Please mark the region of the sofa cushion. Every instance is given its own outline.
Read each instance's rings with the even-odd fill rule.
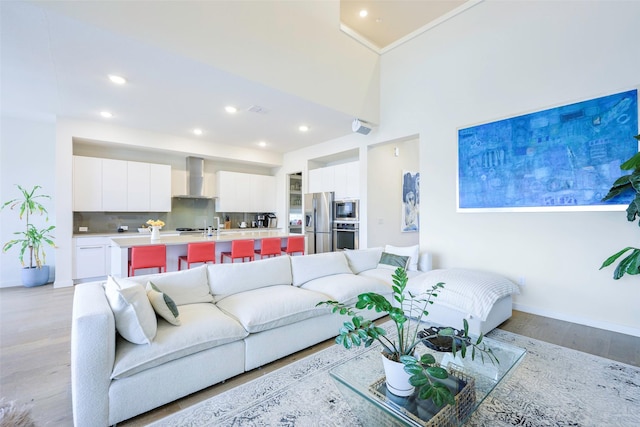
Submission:
[[[406,270],[409,262],[410,257],[392,254],[386,252],[382,252],[377,268],[382,269],[388,269],[394,271],[398,268],[402,268]]]
[[[301,256],[291,257],[291,266],[294,286],[300,286],[309,281],[318,278],[338,274],[353,274],[353,272],[349,267],[347,260],[343,252],[330,252]]]
[[[218,302],[217,306],[226,313],[238,320],[248,332],[253,333],[264,331],[297,322],[306,319],[328,313],[328,309],[324,307],[316,307],[317,303],[327,299],[326,295],[302,289],[288,285],[277,285],[234,294],[227,297]]]
[[[143,286],[135,283],[128,286],[123,286],[116,281],[113,277],[109,276],[105,286],[105,293],[110,306],[114,314],[116,328],[122,337],[134,344],[150,344],[157,332],[157,323],[155,313],[149,301],[145,290]]]
[[[172,324],[178,326],[181,324],[179,316],[179,311],[174,301],[165,293],[161,292],[150,280],[146,287],[147,296],[156,314],[163,318]]]
[[[331,300],[340,302],[346,304],[354,304],[359,294],[370,292],[374,292],[386,297],[390,297],[392,290],[390,286],[378,280],[352,274],[339,274],[320,278],[310,281],[304,284],[301,289],[309,290],[324,294],[328,297],[324,300]]]
[[[383,250],[382,246],[381,247],[372,248],[352,250],[346,250],[343,252],[353,273],[357,274],[363,271],[376,268]]]
[[[419,245],[408,246],[404,247],[399,247],[390,245],[386,245],[384,251],[385,252],[398,255],[410,257],[409,262],[408,270],[413,271],[418,271],[419,251]]]
[[[392,276],[395,270],[385,269],[381,268],[379,269],[375,269],[367,270],[362,272],[357,276],[374,279],[384,283],[390,287],[393,286],[393,281]],[[420,271],[406,271],[407,275],[410,280],[413,278],[421,276],[424,273]]]
[[[269,286],[280,285],[291,285],[292,281],[290,256],[282,256],[244,263],[236,263],[212,264],[207,266],[208,276],[210,291],[214,296],[216,301],[223,299],[228,296],[233,294]]]
[[[161,291],[171,296],[177,306],[198,303],[205,303],[213,301],[213,297],[210,293],[207,274],[207,266],[203,265],[195,268],[180,271],[149,275],[135,276],[124,279],[120,279],[121,282],[130,281],[138,283],[145,286],[148,281],[152,281]]]
[[[117,344],[115,362],[111,377],[113,379],[124,378],[173,360],[204,350],[242,339],[248,335],[245,329],[235,320],[226,315],[212,303],[202,303],[200,304],[191,304],[180,307],[182,324],[180,328],[176,328],[163,320],[159,321],[156,337],[149,346],[135,346],[124,340],[119,340]]]

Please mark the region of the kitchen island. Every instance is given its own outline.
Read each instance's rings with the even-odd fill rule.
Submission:
[[[178,257],[187,254],[187,245],[191,243],[212,241],[216,243],[216,262],[220,262],[220,252],[229,252],[231,248],[231,242],[235,240],[255,239],[255,248],[260,249],[262,238],[277,237],[282,239],[281,247],[286,245],[286,239],[290,236],[300,236],[298,234],[278,229],[248,229],[244,231],[221,231],[210,236],[199,234],[167,235],[160,235],[160,239],[152,241],[147,233],[138,236],[116,237],[111,239],[112,243],[110,251],[111,263],[110,274],[115,277],[128,277],[128,262],[130,258],[130,248],[134,246],[145,246],[163,244],[167,246],[167,271],[178,271]],[[158,269],[140,269],[136,271],[137,275],[155,273]]]

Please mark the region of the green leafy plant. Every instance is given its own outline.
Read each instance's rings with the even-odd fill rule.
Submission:
[[[601,201],[607,201],[624,194],[631,193],[635,194],[634,198],[626,209],[628,221],[633,222],[640,217],[640,152],[638,152],[619,167],[623,170],[629,170],[634,171],[630,174],[624,175],[616,180],[607,194]],[[614,271],[613,279],[617,280],[624,276],[624,274],[635,275],[640,274],[640,249],[633,247],[626,247],[605,260],[601,266],[600,269],[610,266],[617,260],[626,254],[626,256],[620,260]],[[633,137],[640,141],[640,134]],[[638,224],[640,227],[640,220]],[[632,252],[627,254],[630,250]]]
[[[42,188],[36,184],[30,191],[18,185],[17,186],[21,193],[21,197],[10,200],[4,203],[0,209],[1,210],[8,207],[12,210],[18,210],[20,219],[25,218],[25,231],[14,232],[13,234],[19,237],[5,243],[3,247],[4,253],[14,246],[20,247],[19,255],[19,259],[22,265],[25,266],[24,258],[28,249],[29,252],[29,268],[41,268],[46,260],[46,255],[44,250],[45,244],[55,248],[54,237],[49,233],[56,228],[54,225],[39,229],[30,222],[30,217],[36,214],[45,215],[45,221],[48,221],[48,213],[45,207],[41,204],[39,200],[45,198],[50,200],[50,196],[43,194],[38,194],[38,190]]]
[[[482,334],[473,342],[468,334],[468,322],[463,318],[462,336],[456,336],[454,328],[443,328],[433,335],[419,336],[420,329],[424,327],[423,319],[429,314],[427,308],[437,296],[437,292],[446,285],[440,281],[420,295],[415,295],[407,290],[408,277],[405,268],[397,268],[392,276],[393,284],[393,298],[398,304],[393,306],[383,295],[375,293],[365,293],[358,295],[358,300],[353,306],[334,301],[324,301],[317,304],[332,306],[332,312],[351,317],[351,321],[344,322],[334,342],[348,349],[362,345],[368,347],[376,341],[382,345],[384,356],[391,360],[403,363],[405,372],[411,374],[410,384],[416,388],[419,397],[423,399],[431,398],[436,405],[453,404],[456,398],[446,385],[440,381],[448,378],[448,372],[437,364],[435,358],[427,353],[416,359],[416,346],[426,340],[437,337],[451,337],[453,356],[459,351],[462,357],[466,357],[468,345],[472,346],[472,358],[476,357],[476,350],[480,353],[484,362],[485,355],[493,363],[499,363],[493,352],[483,342]],[[374,310],[379,313],[386,313],[394,323],[397,334],[396,340],[389,338],[385,329],[375,325],[373,321],[364,318],[358,310]],[[407,314],[417,314],[414,318]]]

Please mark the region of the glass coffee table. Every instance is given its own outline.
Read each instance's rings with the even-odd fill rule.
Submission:
[[[477,353],[474,361],[471,360],[471,350],[469,349],[466,358],[453,357],[451,353],[439,352],[420,344],[417,349],[418,354],[431,353],[442,366],[450,370],[450,378],[455,378],[459,387],[455,407],[436,408],[431,404],[415,397],[400,398],[386,391],[381,357],[381,346],[377,343],[362,353],[354,356],[332,369],[330,373],[336,384],[354,413],[365,426],[453,426],[462,425],[492,391],[523,359],[526,350],[491,338],[483,337],[483,343],[492,349],[500,364],[492,364],[486,356],[484,364]]]

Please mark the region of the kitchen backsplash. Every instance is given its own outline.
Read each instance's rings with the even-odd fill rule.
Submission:
[[[232,228],[237,228],[240,222],[245,221],[250,226],[255,219],[256,213],[233,213],[215,212],[215,204],[213,200],[197,199],[172,199],[172,212],[74,212],[73,219],[74,233],[79,233],[79,227],[88,227],[88,233],[107,233],[116,232],[119,226],[128,226],[130,231],[137,231],[137,228],[141,227],[150,219],[159,219],[165,222],[164,230],[172,230],[179,227],[194,228],[201,228],[214,225],[214,217],[219,217],[223,227],[225,219],[228,215]]]

